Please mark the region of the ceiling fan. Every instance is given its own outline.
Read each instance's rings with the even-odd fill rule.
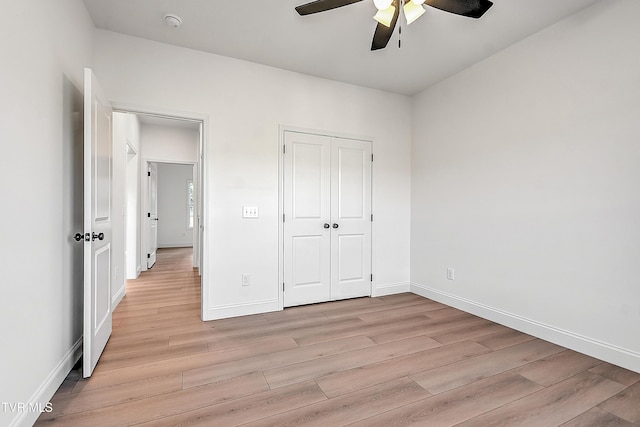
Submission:
[[[407,24],[411,24],[425,12],[423,4],[434,7],[447,12],[472,18],[479,18],[494,4],[488,0],[373,0],[378,11],[374,17],[378,23],[374,33],[371,47],[371,51],[385,48],[393,33],[400,13],[400,3],[402,6]],[[307,15],[330,10],[362,1],[363,0],[317,0],[295,7],[296,11],[301,15]]]

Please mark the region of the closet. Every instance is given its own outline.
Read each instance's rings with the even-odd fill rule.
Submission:
[[[371,295],[371,179],[372,155],[371,142],[299,132],[285,131],[283,152],[284,272],[284,307]]]

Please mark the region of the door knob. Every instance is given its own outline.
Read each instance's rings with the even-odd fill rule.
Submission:
[[[96,234],[95,232],[93,233],[92,234],[92,241],[96,240],[97,239],[101,241],[104,240],[104,233],[100,232],[102,233]]]
[[[336,223],[335,223],[331,226],[335,229],[339,228],[339,225]]]
[[[74,237],[74,240],[77,242],[83,241],[84,239],[84,235],[81,233],[76,233]]]
[[[330,224],[326,223],[324,223],[323,227],[326,229],[330,228]]]

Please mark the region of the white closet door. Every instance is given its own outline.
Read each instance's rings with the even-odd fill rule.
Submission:
[[[371,146],[369,142],[336,138],[295,132],[285,132],[284,175],[284,307],[371,295]]]
[[[340,139],[332,139],[331,206],[332,229],[331,238],[331,300],[365,296],[370,296],[371,290],[371,146],[368,142]]]
[[[330,245],[331,229],[324,226],[330,222],[330,169],[331,139],[323,136],[291,132],[285,132],[284,175],[284,211],[285,215],[284,234],[284,281],[285,285],[284,300],[285,307],[330,300]]]

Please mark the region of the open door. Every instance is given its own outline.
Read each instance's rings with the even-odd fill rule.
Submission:
[[[148,187],[149,195],[149,211],[147,215],[148,225],[148,242],[147,265],[148,269],[152,268],[156,261],[156,258],[158,246],[158,230],[157,226],[158,222],[157,183],[158,178],[157,176],[158,164],[149,162],[148,165],[148,175],[149,183]]]
[[[84,236],[84,319],[83,342],[83,374],[85,378],[91,375],[104,349],[112,331],[111,283],[111,248],[112,232],[111,209],[112,177],[112,112],[91,69],[86,68],[84,78]]]

